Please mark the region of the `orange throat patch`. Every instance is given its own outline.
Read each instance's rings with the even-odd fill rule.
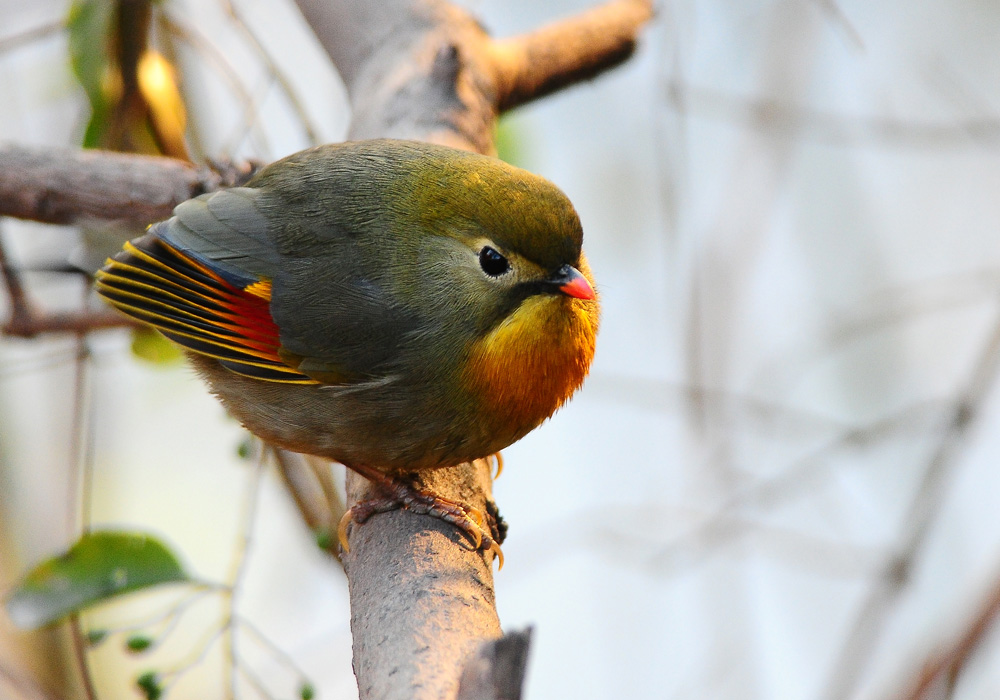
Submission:
[[[486,413],[492,416],[496,424],[521,436],[535,427],[551,415],[579,388],[588,371],[594,354],[598,317],[596,301],[582,301],[560,296],[540,295],[527,298],[519,308],[486,336],[474,344],[463,379]]]

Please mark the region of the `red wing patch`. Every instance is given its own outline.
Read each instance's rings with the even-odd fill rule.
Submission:
[[[202,263],[153,236],[148,235],[129,243],[96,274],[96,289],[105,299],[125,314],[155,327],[167,337],[187,349],[218,360],[221,365],[238,374],[267,381],[313,384],[319,383],[285,363],[279,355],[279,331],[270,314],[270,282],[262,280],[241,288],[233,285]]]

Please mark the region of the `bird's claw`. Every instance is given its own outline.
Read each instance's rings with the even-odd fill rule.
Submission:
[[[504,558],[498,542],[502,540],[506,532],[506,525],[498,515],[495,504],[489,503],[486,511],[421,490],[399,481],[391,480],[392,488],[386,488],[387,483],[379,482],[387,494],[360,502],[347,511],[341,519],[337,529],[339,542],[345,553],[349,553],[348,531],[351,522],[364,523],[375,514],[397,509],[407,509],[414,513],[430,515],[453,525],[463,532],[471,541],[475,549],[492,552],[502,569]]]
[[[491,461],[495,461],[495,470],[492,476],[493,480],[498,479],[503,472],[504,464],[503,458],[501,453],[499,451],[487,457],[487,463],[492,469]]]

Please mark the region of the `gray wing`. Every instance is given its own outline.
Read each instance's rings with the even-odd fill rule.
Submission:
[[[178,205],[173,219],[155,230],[156,235],[183,252],[189,254],[241,289],[265,279],[271,283],[270,313],[280,332],[282,358],[301,372],[322,382],[336,384],[379,380],[394,363],[402,339],[412,330],[417,321],[401,309],[378,274],[378,260],[363,259],[359,237],[365,235],[338,222],[328,208],[305,209],[276,200],[263,189],[240,187],[201,196]],[[367,255],[379,254],[369,248]]]

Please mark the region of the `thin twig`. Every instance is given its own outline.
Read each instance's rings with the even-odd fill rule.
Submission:
[[[289,654],[276,644],[251,622],[247,619],[241,617],[237,622],[238,626],[243,627],[263,646],[275,657],[296,675],[300,684],[309,681],[305,672],[295,661]]]
[[[346,510],[343,499],[334,482],[333,473],[334,464],[328,460],[310,455],[303,455],[307,465],[312,472],[325,498],[328,511],[328,525],[332,527],[339,523]]]
[[[251,145],[255,153],[273,158],[274,156],[268,135],[260,126],[258,117],[260,109],[260,105],[264,102],[273,83],[273,76],[267,76],[262,87],[251,90],[251,100],[242,105],[242,119],[234,124],[231,135],[222,139],[222,151],[226,153],[236,153],[244,142],[256,138],[256,145]]]
[[[1000,618],[1000,577],[997,577],[983,602],[963,633],[950,647],[932,654],[922,665],[918,678],[913,688],[901,697],[901,700],[925,700],[929,692],[944,680],[951,691],[956,682],[972,657]]]
[[[293,499],[303,521],[314,534],[323,536],[327,541],[323,543],[323,549],[340,562],[339,547],[335,537],[330,536],[346,510],[344,505],[332,482],[331,465],[328,461],[279,449],[273,450],[278,473]]]
[[[865,45],[861,34],[849,19],[841,7],[837,4],[835,0],[812,0],[827,16],[832,23],[841,29],[850,42],[859,50],[865,50]]]
[[[195,27],[188,24],[182,20],[163,12],[160,19],[165,29],[178,39],[185,42],[215,66],[220,76],[232,89],[242,110],[242,124],[258,129],[256,135],[267,150],[267,137],[259,128],[255,119],[257,101],[242,80],[225,55],[205,36]],[[235,151],[223,149],[227,154]]]
[[[895,436],[900,430],[910,427],[922,433],[929,427],[923,423],[930,420],[936,426],[942,421],[942,409],[937,402],[913,405],[874,423],[849,430],[835,437],[812,452],[796,460],[774,477],[760,481],[734,494],[700,522],[678,537],[669,546],[656,549],[648,559],[653,568],[663,572],[676,557],[682,546],[706,547],[723,543],[743,529],[732,527],[732,511],[750,506],[764,507],[776,505],[802,489],[806,484],[822,477],[823,473],[835,469],[829,459],[841,450],[863,446]]]
[[[1000,365],[1000,316],[998,318],[974,365],[964,389],[956,401],[939,443],[927,461],[919,488],[906,513],[898,542],[860,606],[834,666],[824,697],[830,700],[839,700],[851,697],[855,688],[872,657],[872,650],[900,594],[908,582],[911,570],[922,549],[931,525],[938,514],[944,497],[948,478],[953,475],[958,458],[972,427],[981,415],[982,404],[993,390]]]
[[[0,54],[12,51],[20,47],[31,43],[43,38],[54,35],[65,29],[65,23],[61,20],[56,20],[6,37],[0,38]]]
[[[70,531],[86,533],[90,528],[90,504],[92,477],[92,455],[88,431],[89,363],[89,355],[86,335],[78,334],[75,340],[76,353],[72,399],[72,423],[70,429],[70,464],[74,470],[68,481],[76,486],[67,488],[68,496],[67,513]],[[73,614],[70,619],[74,651],[82,684],[89,700],[97,700],[87,656],[87,642],[79,615]],[[73,477],[77,473],[81,476],[78,483]]]
[[[187,660],[180,665],[162,674],[164,696],[168,695],[169,688],[174,685],[185,675],[193,669],[203,663],[212,647],[223,637],[224,633],[231,629],[231,622],[227,621],[208,633],[200,643],[192,645],[191,649],[196,651],[188,655]]]
[[[247,492],[244,503],[243,530],[242,536],[234,554],[229,581],[230,590],[227,621],[229,629],[227,654],[230,662],[230,692],[235,699],[237,691],[238,654],[238,632],[233,623],[239,603],[239,599],[252,545],[261,480],[267,456],[272,453],[272,449],[258,440],[254,440],[258,448],[257,461],[247,488]]]
[[[91,523],[91,504],[93,477],[93,422],[89,419],[92,414],[90,383],[90,350],[87,336],[83,333],[78,333],[75,338],[76,357],[74,371],[74,381],[72,399],[72,421],[70,437],[70,455],[74,473],[80,474],[77,489],[70,488],[68,511],[72,530],[78,530],[84,534],[89,532]],[[84,286],[82,301],[85,305],[90,290]]]
[[[247,40],[253,47],[281,90],[285,95],[293,111],[298,117],[307,139],[311,145],[317,145],[320,140],[318,128],[314,125],[307,111],[284,72],[280,69],[264,46],[258,35],[245,20],[240,12],[231,0],[220,0],[224,10],[228,13]]]
[[[992,116],[938,123],[888,118],[844,115],[765,97],[743,97],[673,80],[667,87],[668,103],[676,109],[682,109],[691,114],[736,123],[759,131],[789,138],[812,140],[855,147],[870,146],[905,148],[951,148],[962,145],[992,145],[1000,142],[1000,120]]]
[[[228,593],[228,587],[222,586],[198,584],[194,591],[178,601],[167,605],[165,610],[154,613],[150,617],[108,630],[111,633],[122,633],[140,630],[145,630],[162,623],[166,623],[165,629],[170,630],[176,625],[177,621],[184,612],[209,594],[221,592]],[[161,630],[160,635],[165,634]]]
[[[99,700],[96,691],[90,671],[87,656],[87,643],[86,636],[83,631],[79,614],[74,613],[69,616],[69,625],[71,632],[73,653],[76,661],[81,683],[87,700]]]
[[[268,700],[276,700],[275,696],[270,692],[259,676],[248,666],[237,659],[236,669],[238,673],[243,675],[260,696]]]
[[[86,311],[75,313],[58,313],[34,315],[26,319],[18,319],[15,326],[15,319],[11,319],[3,329],[3,333],[9,336],[29,339],[44,334],[61,333],[84,334],[93,331],[115,328],[124,328],[137,327],[141,325],[118,313],[101,311]]]
[[[0,227],[0,271],[11,307],[11,317],[3,331],[10,334],[10,329],[22,327],[34,317],[20,272],[11,262],[6,251],[6,244],[4,240],[4,231]]]

